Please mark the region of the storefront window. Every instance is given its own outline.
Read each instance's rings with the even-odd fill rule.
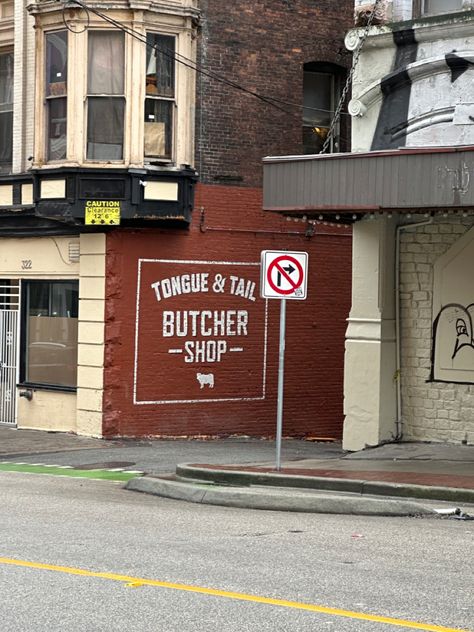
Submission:
[[[78,320],[78,281],[29,281],[24,283],[24,299],[25,311],[23,317],[23,337],[24,355],[23,380],[28,383],[70,387],[75,387],[77,383],[77,342]]]

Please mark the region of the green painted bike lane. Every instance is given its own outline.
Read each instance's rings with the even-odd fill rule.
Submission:
[[[89,470],[74,469],[73,467],[65,467],[22,463],[0,462],[0,472],[13,472],[62,476],[89,479],[125,482],[136,477],[143,475],[143,472],[131,471],[116,471],[103,469]]]

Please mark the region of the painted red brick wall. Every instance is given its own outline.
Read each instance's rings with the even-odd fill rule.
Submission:
[[[312,239],[305,237],[306,224],[289,222],[261,211],[261,189],[198,185],[193,221],[190,231],[122,230],[109,233],[107,239],[106,361],[105,369],[104,436],[166,436],[231,435],[272,436],[275,432],[279,324],[279,301],[268,301],[265,395],[262,399],[264,326],[265,303],[256,289],[256,300],[230,295],[229,273],[240,269],[223,265],[167,263],[173,261],[257,263],[263,249],[303,250],[309,253],[308,300],[287,302],[287,344],[285,374],[284,436],[341,437],[343,420],[342,399],[344,337],[350,302],[351,266],[351,238],[349,229],[318,225]],[[241,345],[242,353],[227,353],[220,363],[203,362],[186,364],[184,354],[170,354],[168,348],[185,345],[185,338],[164,338],[163,311],[204,310],[244,310],[249,320],[247,336],[226,338],[227,349]],[[209,273],[209,293],[157,299],[151,282],[185,271]],[[217,273],[227,278],[226,294],[212,293],[211,286]],[[242,276],[257,281],[258,266],[241,266]],[[158,260],[162,263],[142,261],[140,301],[137,311],[138,259]],[[146,404],[133,401],[165,401],[167,392],[170,400],[191,400],[197,403]],[[196,375],[214,375],[214,389],[206,382],[202,387]],[[135,361],[136,322],[137,312],[139,320],[137,365]]]

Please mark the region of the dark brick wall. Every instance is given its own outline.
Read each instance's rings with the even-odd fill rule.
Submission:
[[[196,166],[203,182],[261,186],[261,160],[264,155],[302,154],[302,103],[303,63],[314,61],[334,63],[348,68],[351,57],[344,49],[343,40],[345,34],[353,25],[353,0],[243,0],[227,2],[220,0],[202,0],[200,4],[203,14],[199,38],[199,60],[203,67],[263,95],[270,95],[287,102],[295,103],[298,107],[282,106],[288,112],[282,112],[244,93],[201,75],[197,76],[198,100],[196,123]],[[350,132],[345,128],[343,135],[348,138]]]
[[[309,240],[305,235],[306,225],[286,221],[278,216],[262,212],[261,189],[199,185],[192,225],[190,231],[126,230],[110,232],[107,237],[106,340],[104,412],[104,436],[157,436],[240,435],[271,436],[275,434],[279,324],[279,301],[268,301],[268,313],[265,398],[247,401],[249,395],[260,394],[264,361],[262,316],[265,312],[265,301],[260,298],[257,284],[254,302],[209,291],[157,301],[150,284],[171,274],[204,270],[213,279],[217,273],[229,277],[224,262],[258,263],[263,249],[305,250],[309,253],[308,300],[287,302],[287,344],[285,369],[284,436],[341,438],[343,411],[342,401],[344,336],[350,303],[351,271],[351,230],[343,227],[316,226],[316,234]],[[186,337],[164,338],[163,333],[163,310],[242,309],[249,310],[248,335],[226,339],[230,346],[243,346],[242,353],[227,354],[219,363],[186,363],[184,354],[170,355],[169,348],[185,346]],[[138,262],[139,258],[164,260],[146,276],[144,270],[141,278],[139,330],[136,339]],[[214,374],[215,383],[212,389],[207,384],[202,390],[196,378],[198,373]],[[210,398],[196,403],[143,403],[162,399],[180,400]],[[241,275],[258,281],[259,267],[244,267]],[[134,402],[134,375],[138,377],[138,404]],[[168,261],[187,261],[183,265]]]

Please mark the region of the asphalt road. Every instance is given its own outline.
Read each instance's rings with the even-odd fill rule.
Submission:
[[[0,474],[0,525],[2,544],[0,551],[0,629],[4,632],[175,632],[313,631],[356,632],[416,629],[379,620],[385,617],[426,624],[419,629],[456,629],[474,630],[473,597],[474,522],[429,519],[396,519],[265,512],[187,504],[124,491],[118,483],[90,481],[4,472]],[[296,607],[229,598],[222,591],[295,602]],[[298,603],[335,608],[333,613],[301,610]],[[185,590],[190,587],[214,588],[218,594],[213,595]],[[147,579],[180,584],[173,589],[159,584],[147,585]],[[342,615],[348,611],[359,613],[362,619]],[[367,615],[375,615],[376,621],[366,621]],[[31,567],[37,563],[56,568]],[[18,560],[25,566],[12,565],[12,560]]]

